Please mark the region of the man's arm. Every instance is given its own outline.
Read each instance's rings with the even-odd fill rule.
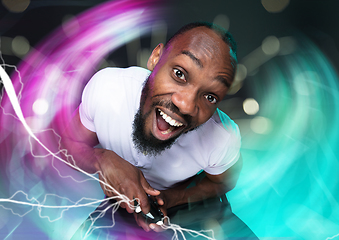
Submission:
[[[141,171],[112,151],[100,148],[93,148],[99,143],[96,133],[88,130],[81,122],[79,113],[79,109],[77,109],[69,125],[63,133],[61,142],[63,146],[74,159],[74,165],[89,173],[94,173],[99,172],[99,179],[105,182],[120,193],[126,196],[131,200],[134,198],[139,198],[141,208],[144,213],[148,213],[149,209],[147,194],[154,195],[152,196],[159,194],[159,191],[155,190],[148,184]],[[101,184],[105,194],[110,197],[116,195],[110,188]],[[125,207],[127,211],[131,213],[133,212],[133,208],[129,207],[127,203],[123,203],[119,206]],[[68,161],[70,161],[71,157],[68,157]]]
[[[205,172],[201,174],[197,175],[186,181],[172,188],[161,191],[160,195],[156,197],[161,210],[167,216],[167,209],[172,207],[190,202],[196,202],[213,197],[220,196],[226,193],[234,188],[237,182],[242,166],[242,157],[240,156],[239,160],[230,168],[221,174],[217,175],[212,175]],[[145,224],[141,218],[141,220],[136,217],[137,222],[141,226],[147,231],[152,230],[158,232],[165,230],[162,227],[155,224]],[[196,184],[190,188],[189,186],[193,182]]]
[[[97,136],[95,132],[90,131],[82,125],[79,114],[78,108],[74,113],[74,114],[69,124],[66,128],[62,133],[61,143],[63,148],[67,150],[67,154],[73,157],[76,165],[83,170],[89,173],[93,174],[98,170],[96,166],[97,162],[97,150],[92,147],[96,146],[99,142]],[[68,161],[70,161],[71,157],[68,157]]]
[[[196,176],[189,182],[186,182],[178,186],[164,191],[160,194],[159,199],[163,195],[167,203],[163,203],[167,206],[165,207],[168,208],[190,202],[195,202],[203,200],[209,198],[223,195],[234,188],[236,184],[239,177],[240,171],[242,167],[242,159],[240,155],[239,160],[230,168],[223,173],[218,175],[212,175],[205,172]],[[195,182],[195,186],[187,188],[190,182]]]

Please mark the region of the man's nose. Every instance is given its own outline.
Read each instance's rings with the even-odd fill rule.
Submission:
[[[172,100],[173,104],[179,108],[181,114],[189,115],[193,117],[198,113],[197,99],[197,95],[194,90],[187,90],[185,91],[180,91],[172,94]]]

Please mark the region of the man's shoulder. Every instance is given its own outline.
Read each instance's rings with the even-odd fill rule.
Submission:
[[[135,79],[135,80],[144,82],[147,77],[149,76],[150,72],[150,71],[146,69],[141,67],[134,66],[132,67],[125,68],[111,67],[107,67],[98,71],[94,76],[94,77],[103,80],[101,81],[109,80],[120,79],[124,78],[129,79]]]
[[[217,109],[215,113],[212,116],[206,123],[206,128],[210,129],[207,131],[211,131],[211,129],[212,129],[220,134],[225,135],[233,135],[233,137],[240,137],[240,133],[238,125],[225,113],[219,109]]]
[[[85,86],[82,96],[82,104],[92,109],[97,112],[99,107],[104,112],[108,108],[112,109],[114,108],[118,109],[119,106],[121,109],[124,104],[131,104],[127,107],[132,111],[139,106],[141,91],[143,83],[150,73],[148,70],[138,67],[121,68],[113,67],[107,67],[97,72]]]
[[[181,141],[181,145],[183,140],[190,142],[195,142],[195,144],[200,144],[201,148],[207,151],[213,151],[216,149],[225,149],[234,145],[241,145],[241,137],[238,125],[226,114],[218,109],[212,116],[209,120],[195,130],[187,134],[187,136]]]
[[[178,139],[178,146],[184,151],[186,155],[190,155],[194,156],[194,161],[198,161],[203,164],[205,164],[203,168],[209,173],[214,174],[220,174],[230,167],[238,158],[241,145],[241,135],[237,124],[225,113],[218,109],[209,120],[195,130],[183,135],[182,138]],[[219,170],[212,170],[217,168],[220,166]]]
[[[85,92],[102,95],[101,96],[106,99],[107,95],[111,96],[118,93],[127,91],[133,95],[139,92],[144,82],[150,74],[149,70],[139,67],[120,68],[116,67],[108,67],[103,69],[102,69],[95,73],[87,84],[86,83]]]

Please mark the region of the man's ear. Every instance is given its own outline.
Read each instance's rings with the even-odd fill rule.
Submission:
[[[147,65],[148,70],[153,71],[154,69],[154,68],[159,61],[161,57],[163,52],[164,47],[165,46],[161,43],[157,45],[152,52],[152,53],[148,60]]]

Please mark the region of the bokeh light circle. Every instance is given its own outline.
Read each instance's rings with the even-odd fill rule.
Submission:
[[[35,114],[36,113],[38,115],[43,115],[47,112],[49,107],[48,102],[44,99],[37,99],[33,104],[32,108]]]
[[[257,116],[251,120],[250,124],[252,131],[258,134],[267,134],[271,131],[272,125],[271,121],[265,117]]]
[[[290,1],[291,0],[261,0],[261,2],[263,6],[268,12],[273,13],[277,13],[282,11],[289,5]]]
[[[12,43],[11,45],[13,53],[19,57],[21,57],[25,55],[29,52],[30,48],[30,45],[28,40],[24,37],[20,36],[16,36],[12,41]]]
[[[269,36],[264,39],[262,45],[262,51],[267,55],[273,55],[278,53],[280,49],[280,43],[278,38],[274,36]]]
[[[15,13],[19,13],[25,11],[30,4],[30,0],[2,0],[2,4],[10,11]]]
[[[255,115],[259,110],[259,106],[258,102],[255,99],[251,98],[247,98],[249,99],[245,99],[245,101],[243,103],[243,108],[245,113],[249,115]]]

